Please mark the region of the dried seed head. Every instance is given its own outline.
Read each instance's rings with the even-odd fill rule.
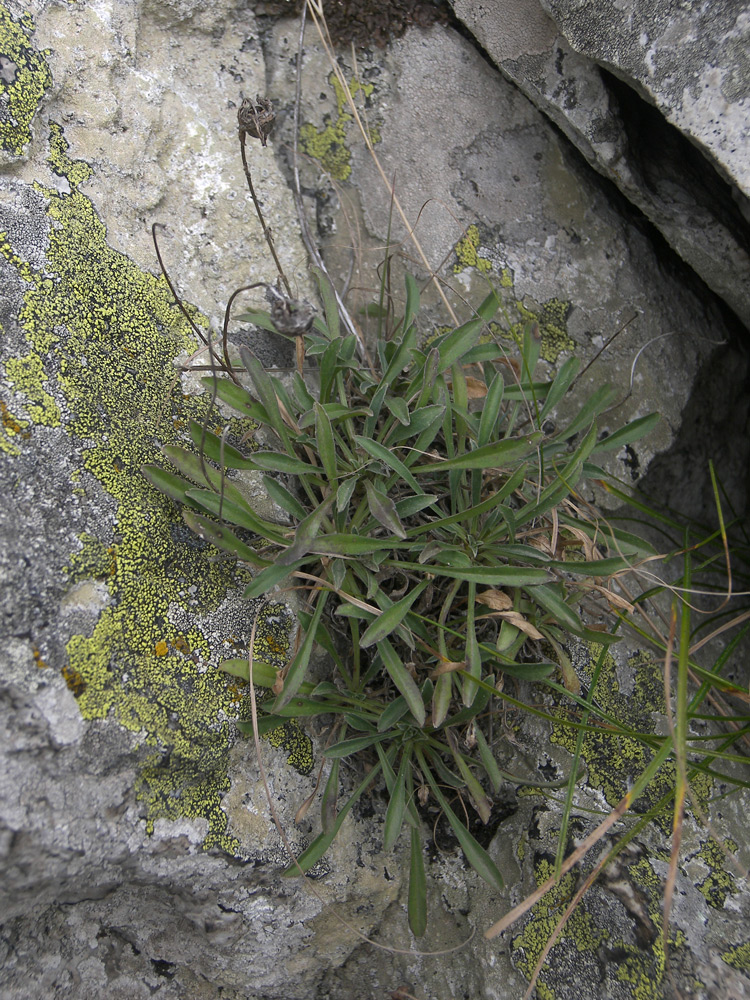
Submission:
[[[244,97],[238,112],[238,121],[241,138],[245,133],[253,138],[260,139],[262,146],[266,146],[268,137],[275,121],[275,115],[270,100],[257,95],[255,101]]]
[[[267,285],[266,296],[270,304],[270,314],[272,322],[280,334],[297,337],[305,335],[311,328],[316,312],[315,307],[306,301],[288,298],[280,293],[273,286]]]

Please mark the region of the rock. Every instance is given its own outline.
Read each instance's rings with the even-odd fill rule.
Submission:
[[[750,325],[750,257],[747,250],[750,227],[750,174],[744,152],[750,133],[747,99],[750,77],[746,55],[750,42],[750,9],[745,3],[714,3],[707,7],[634,1],[625,4],[526,0],[523,4],[502,0],[492,9],[474,0],[453,0],[454,10],[501,70],[553,121],[602,175],[611,180],[660,232],[683,259],[730,306],[745,325]]]
[[[563,779],[571,770],[570,730],[526,715],[503,717],[496,753],[514,779],[498,794],[492,821],[478,832],[507,879],[504,893],[492,893],[467,867],[435,811],[436,839],[424,832],[430,895],[430,936],[417,943],[406,930],[406,845],[382,853],[380,790],[354,808],[312,880],[282,877],[287,859],[267,806],[254,745],[236,734],[235,719],[248,708],[243,687],[216,668],[221,659],[246,653],[253,616],[261,610],[259,650],[270,663],[285,664],[295,628],[289,605],[244,601],[248,573],[188,532],[173,504],[142,479],[141,464],[163,462],[161,446],[187,442],[190,420],[228,419],[211,412],[195,377],[176,370],[200,346],[158,271],[148,232],[151,221],[167,222],[174,236],[161,242],[170,273],[199,329],[205,330],[238,285],[276,276],[244,188],[235,132],[239,97],[268,91],[280,116],[268,150],[251,144],[248,155],[281,258],[301,296],[311,295],[282,142],[289,136],[296,21],[258,27],[245,4],[150,0],[130,4],[0,5],[0,143],[1,404],[0,481],[3,485],[0,624],[0,985],[5,998],[268,1000],[388,995],[403,986],[417,996],[470,995],[509,1000],[522,994],[553,917],[573,898],[571,877],[499,942],[482,934],[546,874],[562,824],[556,803],[518,782]],[[658,404],[668,417],[660,436],[616,460],[632,480],[680,433],[680,412],[703,361],[712,362],[726,326],[714,302],[582,163],[535,109],[454,32],[435,26],[427,33],[412,29],[381,56],[358,55],[360,84],[347,51],[340,55],[388,172],[434,266],[447,254],[448,302],[465,316],[491,279],[504,289],[507,334],[536,316],[545,338],[548,374],[573,349],[588,363],[636,308],[641,313],[595,365],[627,395],[635,359],[635,390],[612,419],[619,423]],[[585,902],[543,974],[554,995],[642,996],[666,983],[658,935],[667,833],[652,824]],[[358,306],[375,300],[389,215],[371,164],[356,143],[347,107],[311,34],[305,59],[303,197],[327,228],[329,268],[347,270],[332,244],[349,242],[337,198],[365,234]],[[741,880],[690,816],[674,914],[673,964],[682,990],[746,989],[746,911]],[[296,851],[319,830],[317,806],[296,826],[293,815],[314,787],[325,735],[289,725],[262,746],[271,793]],[[581,752],[587,769],[567,835],[584,836],[637,775],[647,751],[603,767],[601,744],[592,739]],[[664,727],[664,708],[654,694],[660,666],[630,647],[606,665],[606,710],[633,707],[633,725]],[[743,848],[744,797],[725,799],[717,780],[716,825]],[[236,340],[259,350],[266,365],[291,363],[286,349],[238,322]],[[438,295],[426,289],[425,333],[442,322]],[[582,649],[574,663],[584,685],[591,676],[592,650]],[[343,768],[341,802],[358,775]],[[638,699],[640,680],[651,680],[650,701]],[[552,710],[552,696],[523,690]],[[364,944],[364,933],[397,953]]]
[[[445,262],[446,293],[458,316],[466,316],[465,299],[477,303],[486,293],[488,278],[504,295],[503,333],[510,337],[532,318],[540,324],[543,357],[551,370],[573,352],[587,369],[579,387],[583,396],[602,381],[617,386],[621,396],[612,414],[613,428],[656,407],[665,419],[660,428],[634,448],[624,450],[610,463],[609,470],[628,483],[638,482],[655,454],[668,450],[702,365],[735,335],[711,295],[701,295],[692,274],[652,238],[639,215],[597,178],[538,110],[457,33],[437,28],[410,31],[384,53],[358,54],[358,81],[350,84],[368,126],[378,139],[374,147],[386,181],[363,145],[339,82],[322,89],[311,82],[331,76],[309,27],[303,75],[300,155],[303,187],[310,197],[310,209],[340,199],[343,206],[323,237],[344,281],[351,260],[337,249],[357,244],[350,299],[355,316],[379,297],[375,267],[387,235],[399,249],[391,266],[391,287],[400,288],[399,266],[425,273],[426,268],[395,208],[391,214],[388,186],[392,181],[409,227],[414,229],[431,268]],[[291,148],[292,61],[298,38],[287,22],[280,22],[271,39],[271,87],[280,96],[279,133]],[[425,288],[426,317],[436,316],[441,305],[433,288]],[[748,454],[740,417],[735,443],[737,455]],[[339,60],[347,80],[354,81],[355,68],[343,53]],[[358,190],[363,218],[358,220],[348,184]],[[745,485],[740,481],[736,494],[741,503]]]

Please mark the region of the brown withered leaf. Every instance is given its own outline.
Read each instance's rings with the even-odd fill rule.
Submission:
[[[476,597],[476,603],[485,605],[496,611],[506,611],[513,608],[513,601],[506,593],[500,590],[492,589],[481,592]]]

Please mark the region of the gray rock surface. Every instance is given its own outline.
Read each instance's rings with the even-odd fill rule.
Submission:
[[[558,2],[554,0],[500,0],[492,6],[470,0],[453,0],[454,10],[506,76],[552,120],[601,174],[606,177],[653,223],[682,258],[733,309],[747,327],[750,322],[750,178],[746,153],[750,132],[748,50],[750,46],[750,9],[746,3],[679,4],[635,0],[625,3]]]
[[[311,294],[291,189],[288,150],[297,21],[257,22],[245,3],[167,0],[104,4],[0,3],[0,135],[5,143],[0,182],[0,381],[0,478],[4,499],[0,522],[0,989],[9,999],[318,1000],[387,997],[401,986],[418,998],[477,997],[512,1000],[522,996],[553,916],[573,897],[574,878],[501,939],[486,941],[482,932],[542,880],[554,853],[561,815],[554,798],[504,787],[483,837],[507,881],[504,894],[493,893],[466,867],[437,815],[435,841],[425,834],[430,890],[430,934],[418,943],[407,932],[404,846],[382,854],[380,792],[353,811],[313,881],[281,877],[286,859],[265,800],[254,747],[233,728],[244,694],[216,665],[246,648],[254,607],[240,597],[248,575],[187,532],[172,506],[139,477],[141,463],[159,461],[160,445],[186,441],[188,421],[207,415],[196,378],[176,371],[198,345],[159,275],[147,232],[152,221],[168,222],[174,236],[162,242],[173,279],[205,326],[239,284],[275,275],[243,186],[236,136],[238,94],[269,93],[280,116],[271,149],[249,146],[251,165],[281,256],[301,295]],[[668,420],[642,450],[616,458],[630,481],[681,432],[681,410],[727,331],[715,304],[587,170],[536,109],[453,30],[412,31],[381,54],[357,56],[363,88],[352,87],[379,141],[375,147],[434,266],[446,256],[447,297],[463,317],[491,280],[504,289],[507,327],[536,315],[548,343],[548,372],[573,349],[587,363],[635,310],[640,315],[589,370],[593,381],[613,380],[627,396],[635,358],[634,392],[612,418],[621,421],[659,406]],[[659,941],[666,831],[652,824],[586,901],[552,956],[541,981],[553,996],[651,998],[667,987]],[[388,205],[311,32],[304,61],[302,171],[305,203],[319,224],[331,271],[346,273],[352,231],[363,237],[348,303],[354,313],[376,293]],[[747,994],[747,904],[743,881],[694,818],[689,816],[674,912],[672,967],[697,998]],[[263,747],[272,793],[296,850],[316,835],[317,808],[295,827],[293,814],[313,789],[325,733],[291,727]],[[547,782],[569,774],[572,754],[562,731],[528,715],[505,713],[496,745],[500,765],[522,778]],[[633,702],[634,725],[664,727],[659,665],[628,646],[607,666],[613,711]],[[582,755],[588,773],[576,796],[570,848],[623,793],[644,759],[603,760],[594,740]],[[711,819],[747,867],[746,796],[722,797],[728,786],[717,780]],[[264,654],[285,661],[291,617],[277,604],[263,611]],[[509,21],[545,55],[550,23],[531,6]],[[426,289],[426,333],[443,321],[437,296]],[[290,364],[287,354],[264,339],[264,363]],[[578,650],[575,665],[584,684],[590,673],[590,651]],[[351,53],[341,50],[341,64],[354,81]],[[358,930],[397,952],[362,943]],[[652,684],[644,701],[634,697],[642,680]],[[739,657],[732,676],[746,684]]]

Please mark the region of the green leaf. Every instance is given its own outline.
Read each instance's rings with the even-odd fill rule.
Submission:
[[[412,827],[410,831],[411,845],[408,905],[408,919],[411,932],[418,938],[425,934],[427,923],[426,882],[421,836],[419,830]]]
[[[318,453],[330,485],[334,487],[338,479],[338,471],[336,459],[336,451],[331,422],[325,408],[316,402],[314,406],[315,414],[315,430]]]
[[[387,396],[385,400],[385,404],[390,413],[396,418],[401,425],[408,426],[410,421],[410,414],[406,402],[403,398],[395,396]]]
[[[295,532],[293,541],[286,550],[277,556],[276,564],[282,566],[288,566],[305,556],[311,551],[312,546],[322,527],[325,518],[333,503],[334,496],[332,495],[300,522]]]
[[[399,519],[394,502],[370,480],[366,479],[364,484],[367,495],[369,509],[372,516],[392,534],[401,539],[406,539],[406,533]]]
[[[415,279],[409,272],[405,272],[406,299],[405,312],[403,320],[403,329],[408,330],[419,311],[420,303],[420,293],[419,288]]]
[[[416,563],[387,559],[385,565],[423,573],[425,570],[450,579],[457,579],[495,587],[502,586],[516,587],[543,584],[549,580],[549,574],[543,569],[507,566],[476,566],[459,569],[430,563],[425,566]]]
[[[616,401],[617,395],[616,391],[607,385],[599,387],[588,399],[577,415],[567,427],[555,436],[567,440],[588,427],[602,411],[606,409]]]
[[[484,401],[481,414],[477,440],[477,444],[481,447],[487,445],[495,434],[498,423],[501,417],[501,406],[505,388],[504,381],[500,372],[497,371],[488,388],[487,395]]]
[[[193,483],[155,465],[143,465],[140,470],[143,476],[160,491],[179,503],[185,504],[194,510],[202,510],[201,505],[189,497],[187,492],[193,489]]]
[[[297,563],[290,566],[286,566],[274,564],[263,569],[245,589],[244,596],[247,599],[262,597],[274,587],[285,579],[296,569],[302,566],[306,560],[301,558]]]
[[[647,434],[661,422],[661,413],[652,413],[646,416],[633,420],[607,437],[600,440],[591,454],[596,455],[603,452],[614,450],[638,440]]]
[[[476,739],[481,761],[495,795],[499,794],[502,787],[503,780],[495,758],[478,724],[476,724],[473,731]]]
[[[352,496],[357,484],[358,476],[352,476],[342,481],[339,486],[336,495],[336,508],[339,513],[348,510]]]
[[[411,486],[414,492],[421,495],[424,491],[408,468],[395,455],[392,451],[379,443],[367,437],[355,436],[355,443],[374,458],[384,463],[395,472],[406,482]]]
[[[519,439],[508,439],[479,447],[469,452],[444,461],[412,466],[412,471],[417,474],[447,471],[457,469],[479,469],[498,468],[522,460],[535,452],[537,444],[542,436],[538,431]]]
[[[212,515],[244,528],[269,540],[279,543],[285,543],[285,537],[278,531],[278,527],[264,520],[254,513],[244,499],[239,503],[226,496],[222,499],[216,492],[209,490],[192,489],[187,492],[186,496]]]
[[[197,448],[202,450],[206,456],[224,468],[239,469],[253,469],[252,460],[225,442],[217,435],[207,430],[199,422],[190,420],[190,435]]]
[[[202,384],[212,391],[216,391],[217,397],[239,412],[247,416],[256,417],[259,405],[247,389],[228,379],[210,376],[201,378]]]
[[[403,822],[406,805],[406,797],[405,790],[408,771],[411,764],[409,751],[405,750],[402,754],[398,773],[391,789],[389,802],[386,812],[384,824],[384,830],[383,851],[391,852],[399,836]]]
[[[347,556],[352,557],[369,555],[401,547],[408,543],[397,543],[393,539],[379,538],[343,533],[333,533],[319,536],[313,541],[309,551],[313,553],[336,556]]]
[[[477,317],[435,342],[439,352],[439,364],[438,371],[443,372],[461,360],[468,351],[475,346],[480,337],[483,326],[492,318],[501,304],[497,296],[493,290],[480,305],[477,311]]]
[[[263,486],[271,500],[287,513],[298,520],[303,520],[307,515],[307,513],[296,498],[281,484],[274,478],[265,474],[263,477]]]
[[[576,376],[581,365],[577,358],[571,357],[564,362],[547,392],[546,399],[539,416],[540,425],[557,404],[565,395]]]
[[[400,695],[389,703],[382,712],[378,721],[377,726],[378,732],[384,732],[392,728],[405,716],[410,709],[403,696]]]
[[[330,592],[324,590],[319,592],[311,624],[294,658],[287,671],[282,692],[278,695],[270,709],[271,712],[277,713],[286,706],[298,691],[303,681],[313,649],[317,627],[320,622],[323,611]]]
[[[371,622],[360,639],[360,648],[366,648],[391,635],[403,621],[414,602],[424,591],[429,584],[430,580],[424,580],[419,584],[407,595],[383,611],[381,615]]]
[[[264,661],[253,657],[253,683],[258,686],[269,688],[273,687],[277,676],[277,669]],[[227,659],[218,665],[220,670],[249,682],[249,668],[248,657],[241,659]]]
[[[631,562],[626,558],[620,556],[588,561],[562,561],[552,560],[545,564],[549,567],[585,576],[600,577],[607,577],[631,568]]]
[[[288,430],[281,416],[278,404],[278,400],[273,385],[273,379],[268,375],[260,361],[246,346],[241,346],[240,355],[243,364],[250,375],[257,394],[267,413],[270,424],[285,444],[288,439]]]
[[[489,856],[454,813],[431,773],[427,767],[422,754],[418,752],[418,757],[422,771],[428,782],[432,791],[440,805],[470,865],[488,884],[499,891],[503,889],[504,883],[501,875],[495,864]]]
[[[543,585],[534,587],[533,591],[529,591],[529,596],[545,611],[551,615],[563,627],[576,634],[580,632],[582,625],[576,613],[568,606],[560,595],[552,586]]]
[[[340,337],[339,314],[338,305],[333,287],[328,277],[320,268],[313,266],[311,269],[317,281],[323,303],[326,325],[326,333],[330,340],[336,340]]]
[[[257,567],[263,567],[269,564],[268,560],[261,558],[251,547],[241,540],[225,525],[220,524],[198,513],[184,510],[182,514],[183,520],[193,532],[205,541],[217,548],[235,555],[241,560]]]
[[[268,451],[253,452],[252,460],[256,468],[263,471],[277,472],[294,475],[303,475],[314,474],[320,478],[323,471],[320,467],[309,464],[282,452]]]
[[[376,734],[369,734],[365,736],[352,738],[341,741],[328,748],[323,751],[325,756],[331,758],[343,758],[351,755],[383,741],[387,739],[393,739],[394,734],[391,732]]]
[[[298,875],[301,867],[302,872],[309,870],[323,856],[334,839],[345,819],[347,814],[369,785],[373,783],[382,769],[379,761],[369,772],[355,790],[343,808],[339,811],[334,824],[328,831],[319,835],[297,859],[297,863],[291,865],[284,871],[283,875]]]
[[[382,638],[376,644],[386,670],[396,686],[405,699],[412,714],[420,727],[424,725],[426,716],[423,700],[417,685],[387,638]]]

